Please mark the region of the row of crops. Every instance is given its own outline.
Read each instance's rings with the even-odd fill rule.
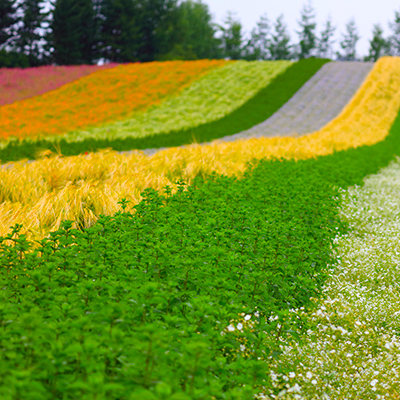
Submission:
[[[95,71],[78,67],[48,71],[60,76],[58,87],[32,89],[30,95],[11,85],[0,93],[0,160],[0,297],[0,397],[6,399],[233,399],[396,398],[399,380],[398,221],[398,204],[400,137],[400,58],[384,57],[357,77],[343,77],[342,83],[358,79],[359,84],[343,84],[354,96],[329,123],[306,135],[278,136],[224,140],[257,125],[261,127],[277,112],[290,114],[290,100],[321,91],[326,77],[339,69],[327,60],[260,62],[203,61],[132,64],[105,67]],[[27,81],[41,75],[38,69],[25,71]]]

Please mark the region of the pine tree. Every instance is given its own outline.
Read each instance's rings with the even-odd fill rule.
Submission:
[[[13,38],[14,34],[13,28],[17,20],[16,11],[17,13],[16,0],[0,0],[0,49],[4,48],[11,41],[9,40]]]
[[[243,41],[242,24],[235,16],[232,12],[228,12],[228,13],[224,21],[224,26],[219,26],[222,33],[221,42],[222,40],[222,51],[225,57],[233,60],[237,60],[242,57],[243,47]]]
[[[41,51],[41,42],[45,35],[45,30],[44,25],[48,22],[49,12],[44,11],[45,4],[40,0],[25,0],[20,4],[20,9],[22,13],[21,25],[17,30],[16,48],[19,52],[27,55],[31,65],[40,65]]]
[[[342,52],[337,52],[338,59],[347,61],[356,60],[357,55],[356,50],[357,43],[360,38],[356,24],[354,19],[351,19],[346,25],[346,30],[344,34],[342,34],[342,39],[340,43],[340,48],[341,46]]]
[[[220,57],[219,40],[215,37],[216,29],[215,25],[212,23],[212,19],[208,5],[199,0],[186,0],[181,3],[179,7],[179,17],[176,29],[178,33],[178,39],[173,48],[170,52],[162,56],[162,59],[208,59]]]
[[[390,43],[391,49],[390,54],[394,56],[400,56],[400,12],[396,11],[394,21],[389,23],[389,26],[391,30]]]
[[[270,24],[268,19],[266,15],[262,15],[257,23],[256,27],[251,31],[250,39],[245,47],[245,58],[248,60],[265,60],[269,58],[269,52],[268,48],[270,43]]]
[[[328,58],[332,57],[333,51],[332,47],[334,42],[332,39],[334,35],[336,28],[332,24],[331,18],[328,18],[320,34],[320,36],[317,40],[317,53],[318,57],[323,58]]]
[[[94,10],[92,0],[56,0],[53,12],[53,20],[51,24],[51,32],[48,37],[54,50],[53,55],[54,63],[61,65],[66,65],[93,64],[95,55],[95,27]]]
[[[274,33],[272,33],[270,42],[269,47],[270,58],[273,60],[284,60],[292,58],[291,45],[289,45],[290,41],[290,36],[287,30],[287,26],[284,21],[284,17],[282,13],[277,19],[274,25]]]
[[[140,35],[139,45],[140,45],[138,52],[140,61],[150,61],[158,59],[172,50],[174,46],[179,40],[178,36],[179,32],[176,28],[179,18],[179,10],[177,4],[177,0],[139,0],[139,4],[137,22]]]
[[[373,28],[373,33],[372,31],[373,36],[370,41],[370,45],[369,54],[365,59],[367,61],[376,61],[382,56],[390,54],[390,41],[383,37],[383,30],[380,24],[375,24]]]
[[[299,42],[299,58],[301,59],[308,58],[314,54],[316,46],[316,36],[315,32],[316,28],[315,17],[315,12],[313,8],[310,3],[308,5],[304,5],[301,14],[301,18],[299,24],[301,29],[298,33],[300,41]]]
[[[140,35],[136,20],[138,12],[137,2],[133,0],[102,0],[100,8],[101,18],[98,25],[100,33],[99,35],[100,45],[99,53],[100,57],[113,62],[130,62],[138,60],[138,54]]]

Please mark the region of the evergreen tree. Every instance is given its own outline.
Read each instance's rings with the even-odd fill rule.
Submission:
[[[152,61],[160,58],[164,55],[170,52],[178,41],[178,30],[176,29],[179,18],[179,12],[177,4],[177,0],[138,0],[138,6],[137,24],[140,34],[138,56],[140,61]]]
[[[19,52],[27,55],[31,66],[39,65],[42,57],[41,50],[41,42],[45,35],[45,26],[48,22],[49,12],[44,11],[45,4],[40,0],[24,0],[20,6],[20,10],[22,13],[21,24],[18,28],[16,34],[17,34],[17,38],[15,42],[16,47]]]
[[[112,62],[130,62],[138,60],[138,54],[140,38],[140,34],[137,22],[138,6],[136,1],[132,0],[102,0],[100,7],[100,19],[98,24],[99,32],[99,46],[98,53],[100,57]]]
[[[245,59],[250,60],[265,60],[269,58],[269,52],[268,48],[270,43],[270,26],[269,21],[266,15],[262,15],[257,23],[256,27],[252,30],[251,34],[250,39],[245,47]]]
[[[172,51],[164,55],[161,59],[211,59],[220,57],[219,40],[215,37],[216,29],[211,16],[208,5],[199,0],[186,0],[181,3],[179,7],[179,17],[176,29],[178,30],[177,40]]]
[[[315,32],[316,28],[315,17],[315,12],[310,2],[308,5],[304,5],[301,14],[301,18],[299,24],[301,29],[298,33],[300,41],[299,42],[299,58],[301,59],[308,58],[314,54],[316,46],[316,36]]]
[[[91,0],[56,0],[53,12],[53,19],[51,25],[51,32],[48,38],[53,49],[53,59],[56,64],[63,65],[93,64],[95,55],[95,42],[96,32],[94,8]]]
[[[17,20],[16,14],[17,10],[16,4],[16,0],[0,0],[0,49],[4,48],[10,41],[14,35],[13,28]]]
[[[367,61],[376,61],[382,56],[390,54],[390,44],[389,40],[385,39],[383,36],[383,30],[380,24],[375,24],[373,28],[373,33],[372,31],[373,36],[370,41],[370,45],[369,54],[365,59]]]
[[[318,57],[323,58],[328,58],[332,57],[333,51],[332,47],[334,42],[332,39],[334,35],[336,28],[332,24],[331,18],[328,18],[320,34],[320,36],[317,40],[317,53]]]
[[[357,43],[360,38],[356,24],[354,19],[351,19],[346,25],[346,32],[342,35],[342,39],[340,43],[340,48],[341,46],[342,52],[337,52],[338,59],[347,61],[356,60],[357,55],[356,50]]]
[[[243,40],[242,25],[240,21],[236,18],[232,12],[228,12],[224,22],[224,26],[219,26],[222,33],[221,42],[222,40],[222,50],[224,57],[233,60],[237,60],[242,57],[243,47]]]
[[[290,41],[290,36],[287,30],[287,26],[284,21],[284,17],[282,13],[277,19],[274,25],[274,31],[271,36],[269,47],[270,58],[273,60],[284,60],[292,58],[291,45],[289,45]]]
[[[390,43],[390,45],[391,49],[390,54],[394,56],[400,56],[400,12],[396,11],[394,21],[389,23],[389,26],[391,30]]]

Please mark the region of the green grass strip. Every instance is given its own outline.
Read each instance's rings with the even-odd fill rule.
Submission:
[[[206,142],[243,131],[267,119],[292,97],[308,79],[312,77],[328,60],[308,59],[296,63],[291,66],[244,104],[231,113],[220,119],[188,129],[176,130],[155,135],[137,138],[130,137],[122,138],[88,138],[75,142],[70,142],[64,139],[56,141],[52,140],[25,141],[11,141],[4,147],[0,149],[0,160],[3,162],[19,160],[25,158],[36,159],[38,149],[48,149],[53,151],[58,147],[65,156],[80,154],[87,151],[95,151],[99,149],[110,148],[119,151],[124,151],[128,150],[179,146],[192,143],[193,141]]]

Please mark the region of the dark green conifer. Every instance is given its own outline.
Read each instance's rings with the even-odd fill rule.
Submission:
[[[53,20],[51,24],[51,44],[54,49],[53,58],[55,63],[61,65],[66,65],[93,64],[95,56],[95,26],[94,9],[92,0],[56,0],[55,7],[53,13]]]

